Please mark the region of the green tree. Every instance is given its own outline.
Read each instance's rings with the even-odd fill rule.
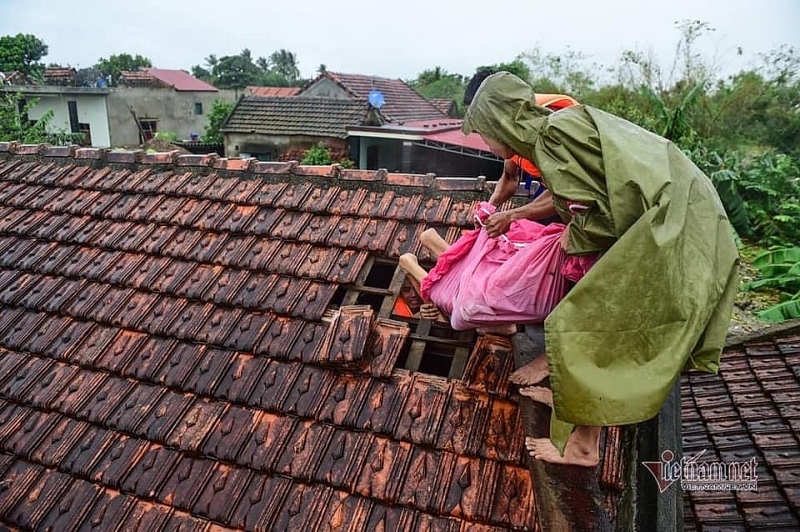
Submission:
[[[531,79],[531,73],[529,67],[523,60],[523,56],[521,55],[509,62],[481,66],[476,69],[476,72],[487,70],[502,71],[506,71],[511,73],[530,83]]]
[[[292,52],[282,49],[271,54],[269,58],[259,57],[254,61],[251,50],[245,49],[238,55],[217,57],[213,54],[204,59],[204,65],[194,65],[191,70],[195,76],[219,88],[228,89],[242,89],[251,85],[276,86],[295,86],[302,83],[297,66],[296,56]]]
[[[121,71],[134,71],[143,68],[153,67],[150,59],[139,54],[133,55],[125,53],[110,55],[108,59],[101,57],[93,67],[107,76],[111,75],[111,84],[116,87]]]
[[[435,68],[421,72],[416,79],[409,81],[409,84],[423,96],[428,99],[435,98],[444,98],[454,100],[461,114],[463,111],[463,97],[467,81],[465,77],[459,74],[452,74],[438,66]]]
[[[236,104],[217,99],[212,104],[211,109],[208,114],[208,124],[205,129],[204,133],[202,137],[203,142],[220,144],[224,141],[221,131],[222,125],[230,114]]]
[[[285,49],[280,49],[270,54],[271,73],[284,77],[289,83],[293,83],[297,82],[300,76],[297,59],[295,54]]]
[[[19,71],[29,76],[38,77],[44,71],[44,66],[40,61],[48,52],[48,46],[40,39],[33,35],[20,33],[14,36],[8,35],[0,37],[0,72]]]

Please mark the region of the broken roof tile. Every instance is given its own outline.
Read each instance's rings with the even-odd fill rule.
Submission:
[[[308,320],[320,320],[330,304],[338,286],[334,284],[322,283],[310,281],[307,287],[302,294],[297,304],[292,309],[292,314]]]

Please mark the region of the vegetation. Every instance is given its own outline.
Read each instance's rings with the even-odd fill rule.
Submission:
[[[29,120],[28,115],[37,102],[35,99],[27,100],[20,93],[4,92],[0,94],[0,142],[11,141],[17,141],[28,144],[39,144],[44,143],[52,145],[66,145],[79,143],[83,137],[79,134],[68,133],[63,131],[55,132],[49,131],[49,127],[54,115],[52,110],[45,111],[38,120]]]
[[[716,68],[697,52],[698,44],[714,29],[707,23],[690,19],[675,24],[679,34],[672,63],[664,68],[648,53],[636,50],[625,51],[614,68],[606,68],[589,62],[582,53],[570,50],[560,54],[545,53],[537,49],[523,53],[509,63],[477,68],[510,71],[527,80],[537,92],[569,94],[583,103],[611,112],[673,141],[710,177],[719,194],[742,246],[766,252],[752,262],[761,277],[743,286],[747,290],[769,290],[765,293],[779,303],[758,314],[769,321],[800,316],[797,246],[800,241],[800,56],[792,47],[783,46],[761,57],[760,66],[723,79],[716,77]],[[424,72],[409,82],[424,96],[452,98],[460,104],[468,77],[449,73],[438,67]]]
[[[192,67],[192,74],[200,79],[204,80],[221,89],[242,89],[250,85],[271,86],[298,86],[305,83],[300,77],[297,59],[294,53],[284,49],[273,52],[268,58],[260,57],[254,60],[250,49],[245,49],[238,55],[218,57],[212,54],[205,58],[205,66],[196,65]]]
[[[204,133],[201,140],[206,143],[223,144],[223,136],[221,132],[222,125],[233,109],[235,105],[234,103],[216,99],[212,104],[211,109],[208,114],[208,124],[205,129]]]
[[[111,76],[111,86],[117,86],[120,72],[125,71],[134,71],[140,68],[153,67],[150,59],[139,54],[133,55],[124,53],[112,55],[107,59],[101,57],[93,67],[105,76]]]
[[[40,39],[30,34],[21,34],[13,35],[0,36],[0,72],[19,71],[34,78],[39,78],[44,70],[44,64],[39,61],[48,54],[48,46]]]
[[[757,313],[759,317],[770,322],[779,322],[787,319],[800,318],[800,247],[787,247],[760,254],[753,262],[753,266],[759,269],[762,279],[748,283],[744,288],[749,290],[767,288],[778,290],[781,302]]]
[[[328,165],[332,163],[332,160],[330,152],[324,144],[319,143],[306,151],[304,156],[300,163],[306,165]]]

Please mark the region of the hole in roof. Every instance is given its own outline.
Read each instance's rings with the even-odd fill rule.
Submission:
[[[453,360],[453,357],[456,347],[437,343],[438,342],[427,342],[423,352],[418,371],[422,373],[448,377]]]
[[[329,304],[329,308],[340,308],[342,305],[347,292],[346,288],[340,285],[337,289],[332,298]]]
[[[397,266],[397,263],[389,263],[375,262],[372,267],[363,284],[366,286],[378,288],[389,288]]]
[[[358,294],[356,301],[356,305],[368,305],[374,310],[376,314],[380,312],[385,296],[379,294],[365,293],[367,292],[362,292]]]

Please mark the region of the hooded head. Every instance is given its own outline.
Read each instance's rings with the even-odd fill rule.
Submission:
[[[530,157],[534,143],[544,125],[546,117],[551,112],[547,109],[536,105],[532,88],[520,78],[508,72],[498,72],[485,79],[478,89],[468,109],[462,127],[462,132],[466,135],[474,131],[479,133],[492,144],[492,141],[508,147],[514,152],[525,157]]]

